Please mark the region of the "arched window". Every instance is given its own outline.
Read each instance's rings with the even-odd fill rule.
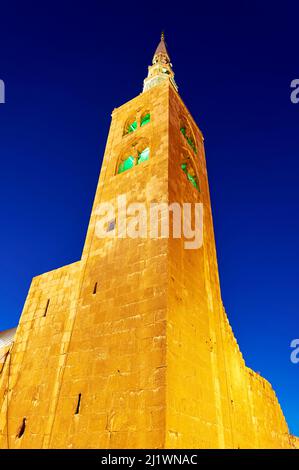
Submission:
[[[138,157],[137,164],[139,164],[149,159],[150,154],[150,150],[149,147],[145,147],[141,152],[138,152]]]
[[[187,178],[194,187],[199,191],[200,191],[199,183],[198,178],[196,173],[192,162],[190,158],[191,157],[188,157],[183,159],[183,163],[181,165],[182,170],[183,170],[186,175]]]
[[[131,116],[126,122],[124,130],[124,135],[129,134],[133,132],[137,129],[137,120],[135,116]]]
[[[186,126],[185,125],[181,125],[180,130],[183,135],[186,136]]]
[[[150,114],[149,112],[145,112],[141,117],[140,122],[140,127],[144,126],[145,125],[150,122]]]
[[[180,126],[180,130],[182,134],[191,148],[192,148],[195,154],[197,154],[197,150],[192,132],[189,126],[184,122],[182,122]]]
[[[117,170],[117,174],[122,173],[130,169],[136,165],[138,165],[148,160],[150,156],[150,151],[149,142],[147,138],[142,138],[138,140],[136,140],[132,143],[128,149],[128,151],[124,153],[123,157],[120,159]]]
[[[120,162],[118,169],[118,173],[121,173],[126,171],[133,167],[135,163],[135,160],[133,156],[131,155],[129,156]]]

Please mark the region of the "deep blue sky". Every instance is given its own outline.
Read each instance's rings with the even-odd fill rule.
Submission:
[[[207,158],[223,298],[230,321],[248,365],[269,379],[276,391],[292,432],[299,435],[298,385],[299,366],[290,362],[290,341],[299,337],[299,304],[298,283],[299,259],[298,234],[299,106],[290,102],[290,81],[299,77],[298,46],[298,15],[293,2],[286,1],[276,5],[266,2],[213,3],[209,8],[207,2],[179,3],[122,2],[122,6],[109,2],[85,0],[81,2],[4,2],[0,6],[0,78],[6,82],[6,105],[0,105],[1,215],[0,330],[16,325],[33,276],[75,261],[80,257],[109,127],[111,111],[139,93],[162,28],[165,33],[181,95],[205,135]]]

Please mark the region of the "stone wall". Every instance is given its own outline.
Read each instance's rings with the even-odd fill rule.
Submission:
[[[270,384],[246,367],[222,306],[203,142],[202,135],[179,96],[167,81],[160,85],[140,95],[114,111],[98,186],[82,257],[77,263],[46,273],[33,279],[10,353],[0,374],[0,448],[23,448],[191,448],[298,447],[298,439],[289,436],[287,425]],[[129,202],[200,202],[204,204],[204,246],[198,250],[185,250],[181,239],[115,238],[99,239],[96,234],[98,203],[115,201],[116,196],[125,194]],[[117,174],[119,159],[133,151],[143,138],[150,145],[150,159],[121,174]],[[181,167],[181,154],[189,151],[198,176],[200,192],[191,185]],[[151,115],[151,122],[124,136],[125,123],[131,115],[139,122],[142,113],[148,110]],[[180,131],[181,119],[186,120],[192,130],[197,149],[196,155]],[[21,437],[18,433],[23,422],[26,427]]]

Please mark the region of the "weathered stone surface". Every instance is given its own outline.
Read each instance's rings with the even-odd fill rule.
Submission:
[[[220,291],[208,183],[202,135],[176,91],[167,80],[114,110],[98,186],[81,261],[34,278],[31,285],[9,357],[0,371],[0,448],[23,448],[269,448],[298,447],[298,439],[291,436],[274,392],[267,381],[246,367],[223,308]],[[114,200],[119,194],[126,194],[128,202],[204,202],[204,246],[197,250],[185,250],[181,239],[98,239],[95,234],[98,202]],[[200,193],[190,184],[181,168],[181,154],[190,150],[180,129],[182,119],[191,127],[198,152],[192,156],[199,181]],[[141,138],[148,139],[151,151],[149,160],[121,174],[116,174],[119,157]],[[123,135],[124,125],[130,115],[140,117],[147,109],[151,115],[151,122],[128,135]],[[17,433],[25,416],[27,429],[19,439]]]

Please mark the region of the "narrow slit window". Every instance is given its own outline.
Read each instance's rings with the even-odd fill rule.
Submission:
[[[50,299],[48,299],[47,302],[44,313],[44,317],[46,317],[49,307],[50,301]]]
[[[78,415],[80,413],[81,401],[81,396],[82,398],[81,392],[78,396],[77,406],[76,408],[75,415]]]
[[[24,435],[26,428],[26,417],[25,419],[24,417],[21,425],[18,431],[16,437],[19,439],[20,438]]]
[[[113,220],[112,220],[108,223],[107,232],[113,231],[115,228],[116,222],[114,218]]]
[[[93,293],[94,296],[97,292],[97,289],[98,283],[96,282],[94,286]]]

